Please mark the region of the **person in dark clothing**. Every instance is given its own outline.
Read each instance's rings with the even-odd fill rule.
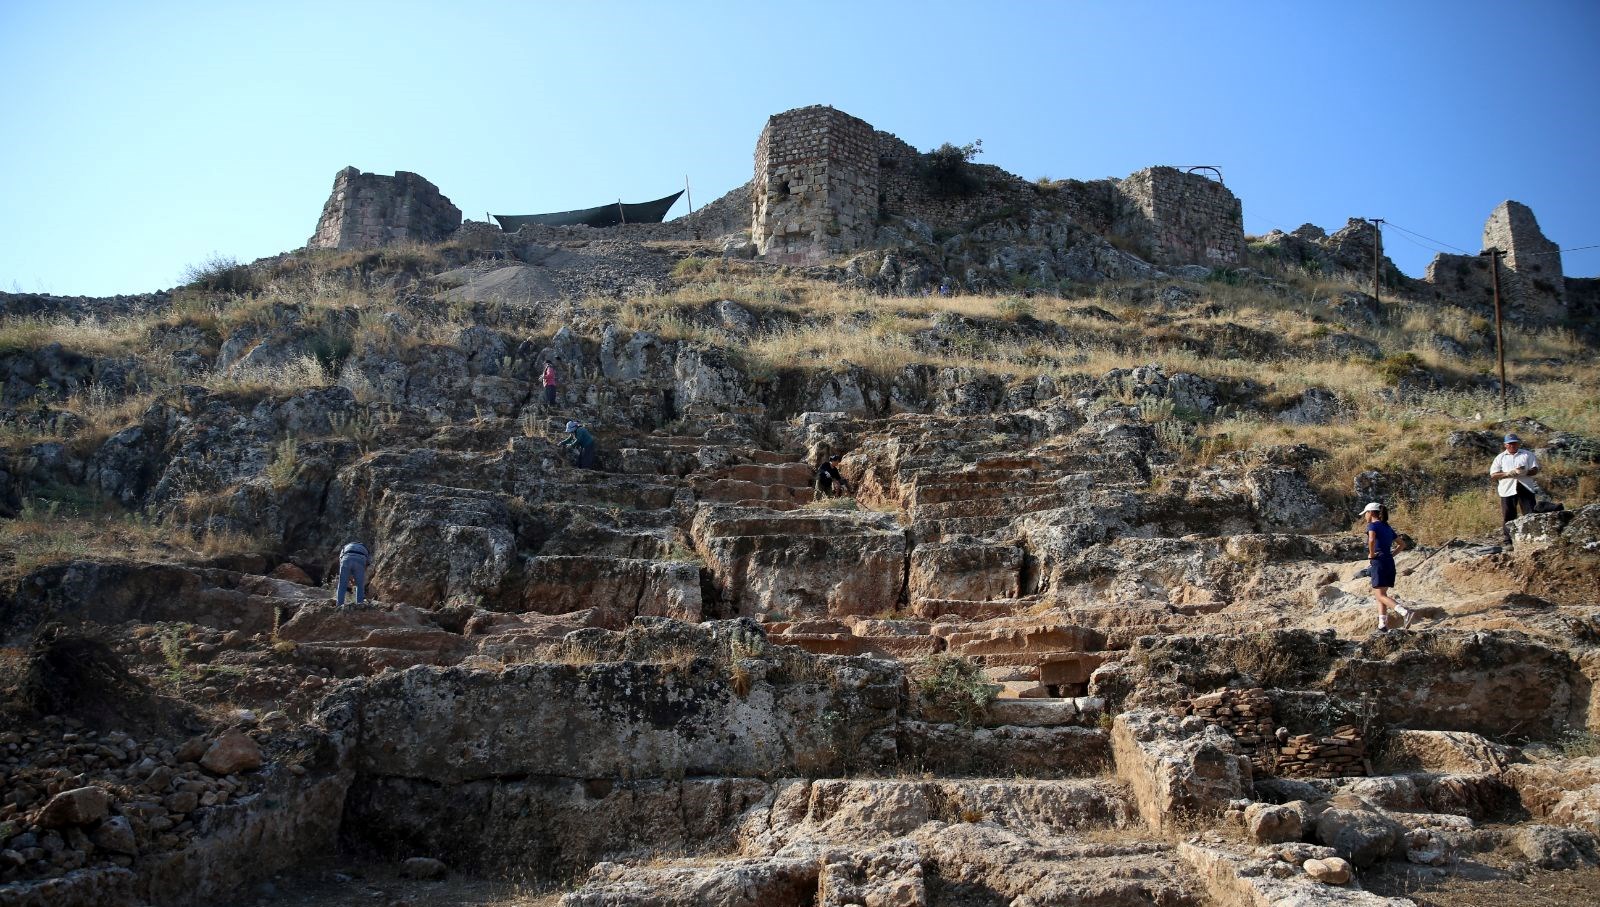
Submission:
[[[838,468],[839,456],[834,454],[819,462],[815,475],[815,485],[819,494],[825,496],[833,496],[835,486],[842,487],[845,493],[853,494],[853,490]]]
[[[565,448],[572,448],[575,452],[574,465],[581,469],[594,469],[597,453],[597,441],[586,428],[576,421],[567,421],[565,430],[569,437],[560,444]]]
[[[360,542],[352,541],[340,550],[338,582],[336,597],[336,606],[343,610],[348,586],[353,581],[355,585],[355,602],[357,606],[365,604],[366,575],[370,557],[368,549]]]
[[[1403,622],[1402,628],[1409,628],[1415,616],[1414,611],[1401,605],[1390,593],[1396,579],[1396,569],[1392,548],[1398,534],[1387,524],[1387,510],[1381,503],[1368,503],[1362,514],[1365,518],[1371,588],[1379,605],[1378,632],[1385,632],[1390,629],[1390,610]]]

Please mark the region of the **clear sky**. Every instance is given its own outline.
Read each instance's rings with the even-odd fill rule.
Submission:
[[[922,148],[983,138],[984,161],[1031,178],[1123,176],[1149,164],[1216,164],[1243,202],[1248,233],[1313,222],[1332,231],[1352,216],[1379,216],[1435,240],[1476,252],[1485,216],[1506,197],[1531,205],[1548,237],[1568,248],[1600,242],[1600,2],[1562,2],[1010,2],[487,2],[107,2],[0,0],[0,289],[93,295],[167,288],[212,252],[246,261],[304,245],[339,168],[422,173],[470,216],[557,210],[660,197],[690,178],[698,206],[750,179],[755,138],[768,115],[805,104],[832,104]],[[1419,276],[1433,252],[1390,230],[1386,249],[1406,273]],[[1565,255],[1567,274],[1600,275],[1600,248]]]

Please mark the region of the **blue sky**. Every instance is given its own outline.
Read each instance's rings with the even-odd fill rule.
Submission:
[[[431,3],[46,2],[0,2],[0,289],[93,295],[167,288],[212,252],[247,260],[299,247],[309,237],[338,168],[421,172],[473,218],[657,198],[690,178],[699,205],[750,179],[754,141],[768,114],[807,104],[833,104],[922,148],[983,138],[985,161],[1028,177],[1119,177],[1150,164],[1217,164],[1242,201],[1249,233],[1312,222],[1333,230],[1351,216],[1379,216],[1442,243],[1477,251],[1485,216],[1506,197],[1531,205],[1547,235],[1566,248],[1600,243],[1600,2],[1107,3],[750,3],[672,2]],[[1433,250],[1390,230],[1386,249],[1407,274],[1420,275]],[[1600,248],[1565,255],[1568,274],[1600,275]]]

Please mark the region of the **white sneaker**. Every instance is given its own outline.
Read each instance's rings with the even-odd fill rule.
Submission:
[[[1402,621],[1402,629],[1409,629],[1415,617],[1415,610],[1397,604],[1393,611]]]

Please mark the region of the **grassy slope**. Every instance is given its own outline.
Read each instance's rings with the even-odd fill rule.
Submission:
[[[1376,325],[1331,321],[1330,303],[1347,286],[1287,273],[1270,285],[1198,284],[1198,297],[1172,307],[1128,302],[1137,287],[1106,284],[1079,298],[980,296],[883,297],[752,263],[688,258],[679,264],[676,290],[656,296],[521,306],[428,302],[415,279],[453,265],[457,251],[449,246],[287,256],[255,272],[245,293],[226,292],[201,281],[179,292],[171,308],[154,315],[103,320],[17,319],[0,320],[0,353],[33,350],[54,342],[85,355],[138,360],[147,377],[137,388],[91,388],[51,405],[82,417],[85,426],[62,439],[87,452],[176,384],[201,384],[216,392],[287,394],[338,380],[340,360],[352,350],[387,348],[400,357],[421,346],[454,343],[459,330],[477,321],[529,339],[547,338],[564,323],[595,337],[604,323],[727,348],[753,376],[791,369],[827,369],[845,361],[888,376],[915,362],[1017,377],[1096,378],[1113,369],[1153,363],[1225,382],[1253,381],[1264,387],[1258,399],[1282,401],[1312,386],[1330,389],[1350,404],[1350,414],[1330,425],[1300,426],[1276,422],[1247,404],[1203,420],[1159,405],[1144,407],[1180,460],[1179,473],[1204,466],[1226,452],[1266,444],[1307,444],[1329,453],[1311,477],[1329,497],[1350,495],[1355,474],[1373,468],[1404,477],[1409,493],[1395,503],[1394,522],[1429,543],[1491,530],[1496,516],[1481,457],[1451,458],[1445,441],[1452,430],[1487,428],[1498,418],[1498,398],[1472,379],[1492,372],[1492,356],[1446,360],[1425,339],[1435,333],[1480,350],[1485,326],[1480,318],[1451,307],[1390,300]],[[1518,394],[1510,415],[1535,418],[1556,430],[1600,437],[1600,371],[1592,351],[1559,326],[1507,330],[1508,361]],[[304,354],[279,368],[182,373],[172,365],[172,351],[187,347],[212,360],[225,339],[244,327],[266,332],[288,325],[302,337]],[[36,518],[7,523],[0,543],[15,548],[17,567],[69,553],[97,534],[80,525],[75,544],[57,545]],[[51,519],[91,520],[115,546],[160,533],[66,492]],[[1281,353],[1269,358],[1229,358],[1195,352],[1192,338],[1238,326],[1277,338]],[[708,302],[729,298],[783,326],[747,341],[726,334],[695,314]],[[1600,496],[1591,467],[1548,462],[1543,482],[1553,495],[1575,505]],[[1319,354],[1318,340],[1344,331],[1379,345],[1379,359]],[[1401,403],[1388,393],[1397,377],[1417,367],[1458,388],[1409,394]],[[983,330],[948,332],[937,348],[915,338],[944,314],[974,320]],[[0,428],[0,441],[15,452],[59,430],[16,423]],[[1008,329],[1032,319],[1061,327],[1067,341],[1042,340]],[[400,332],[384,314],[403,309],[414,325]],[[377,403],[368,387],[352,387],[360,400]]]

